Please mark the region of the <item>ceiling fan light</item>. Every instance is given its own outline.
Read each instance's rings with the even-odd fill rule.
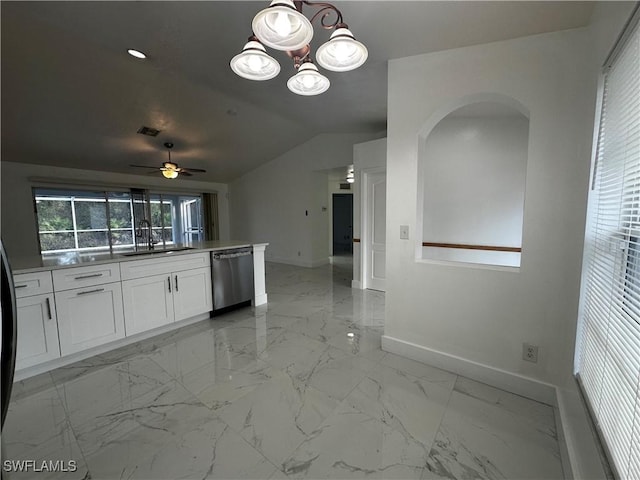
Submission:
[[[300,12],[296,8],[292,0],[275,0],[271,2],[270,6],[256,14],[252,22],[252,28],[255,35],[263,44],[275,49],[285,51],[290,51],[299,49],[310,43],[313,36],[313,28],[310,21]]]
[[[179,171],[175,170],[164,169],[163,171],[162,169],[162,174],[165,178],[169,179],[173,179],[177,178],[179,173],[177,172]]]
[[[167,170],[176,170],[177,172],[178,166],[178,165],[172,162],[164,162],[163,164],[163,168]]]
[[[329,40],[318,48],[316,54],[316,61],[324,68],[331,71],[341,72],[353,70],[364,64],[368,57],[368,50],[363,44],[355,39],[351,31],[345,26],[336,29],[331,36]]]
[[[267,54],[263,45],[257,41],[249,41],[243,48],[241,53],[233,57],[229,64],[231,68],[238,76],[251,80],[262,81],[271,79],[278,75],[280,71],[280,65],[274,58]]]
[[[317,95],[326,91],[330,87],[330,82],[328,78],[318,72],[317,67],[311,62],[305,62],[298,68],[298,72],[288,80],[287,85],[290,91],[299,95],[308,96]]]

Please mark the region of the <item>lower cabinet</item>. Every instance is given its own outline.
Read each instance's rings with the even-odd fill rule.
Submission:
[[[174,280],[174,306],[175,320],[177,321],[192,317],[200,314],[209,312],[213,310],[211,268],[202,268],[179,272],[173,274]]]
[[[55,294],[55,299],[58,316],[58,323],[61,355],[67,355],[123,338],[125,334],[121,282],[117,282],[57,292]]]
[[[211,271],[209,267],[204,267],[191,270],[151,276],[122,281],[124,312],[127,335],[143,332],[172,322],[178,321],[212,311]]]
[[[14,275],[18,324],[16,370],[23,370],[64,357],[172,323],[212,312],[212,283],[209,251],[192,254],[142,259],[118,263],[90,265]]]
[[[153,276],[122,281],[126,331],[127,335],[135,334],[170,323],[174,321],[172,285],[171,275],[155,275]]]
[[[54,298],[53,293],[17,298],[17,338],[16,369],[25,368],[60,357],[60,350],[58,336],[58,329]]]

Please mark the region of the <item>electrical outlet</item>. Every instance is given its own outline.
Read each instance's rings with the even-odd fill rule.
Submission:
[[[523,343],[523,351],[522,356],[523,360],[528,361],[533,363],[537,363],[538,359],[538,346],[529,344],[527,343]]]
[[[409,226],[407,225],[401,225],[400,228],[400,239],[409,239]]]

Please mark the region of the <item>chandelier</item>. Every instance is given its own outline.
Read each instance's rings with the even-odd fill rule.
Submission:
[[[253,34],[243,48],[242,52],[234,57],[230,62],[230,67],[237,75],[250,80],[263,81],[276,77],[280,71],[280,64],[266,52],[265,45],[277,50],[285,51],[292,60],[297,71],[287,82],[288,89],[297,94],[306,96],[317,95],[326,91],[330,85],[329,79],[321,74],[311,57],[310,43],[314,33],[312,22],[320,16],[320,26],[325,29],[334,31],[327,42],[320,46],[316,51],[315,58],[318,64],[328,70],[338,72],[354,70],[363,64],[368,56],[367,48],[355,38],[343,20],[341,12],[331,4],[322,2],[283,0],[273,0],[268,8],[259,12],[252,21]],[[303,4],[318,9],[310,19],[301,13]],[[332,22],[328,22],[326,18],[333,14],[337,18]]]

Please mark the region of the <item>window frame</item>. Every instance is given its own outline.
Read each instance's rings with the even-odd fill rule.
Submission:
[[[180,197],[187,197],[187,202],[197,201],[199,205],[199,242],[204,240],[206,228],[206,219],[204,209],[204,194],[185,190],[168,191],[133,188],[132,189],[112,187],[40,185],[32,187],[32,197],[34,208],[36,233],[39,252],[41,256],[59,255],[72,252],[83,254],[95,252],[114,253],[131,249],[138,250],[140,246],[137,223],[143,218],[148,219],[152,224],[151,229],[161,248],[194,241],[180,238],[181,228],[184,222],[180,215],[181,208]],[[37,202],[55,200],[70,202],[72,227],[70,230],[40,231],[40,215]],[[98,229],[78,229],[75,201],[96,201],[105,203],[106,228]],[[41,235],[49,233],[72,233],[74,248],[43,250]],[[131,216],[131,227],[113,228],[110,203],[121,201],[129,203],[129,209]],[[79,232],[106,232],[107,244],[103,246],[91,247],[80,247],[78,237]],[[132,243],[121,245],[113,244],[113,234],[121,231],[131,231]],[[160,204],[160,225],[153,225],[151,208],[152,204]],[[135,201],[139,198],[135,195],[142,193],[143,206],[136,215]],[[113,199],[112,194],[129,194],[128,200]],[[75,198],[81,193],[92,194],[79,200]],[[166,224],[166,207],[171,218],[170,224]],[[193,238],[194,232],[190,232],[189,238]],[[165,238],[170,231],[170,239]]]

